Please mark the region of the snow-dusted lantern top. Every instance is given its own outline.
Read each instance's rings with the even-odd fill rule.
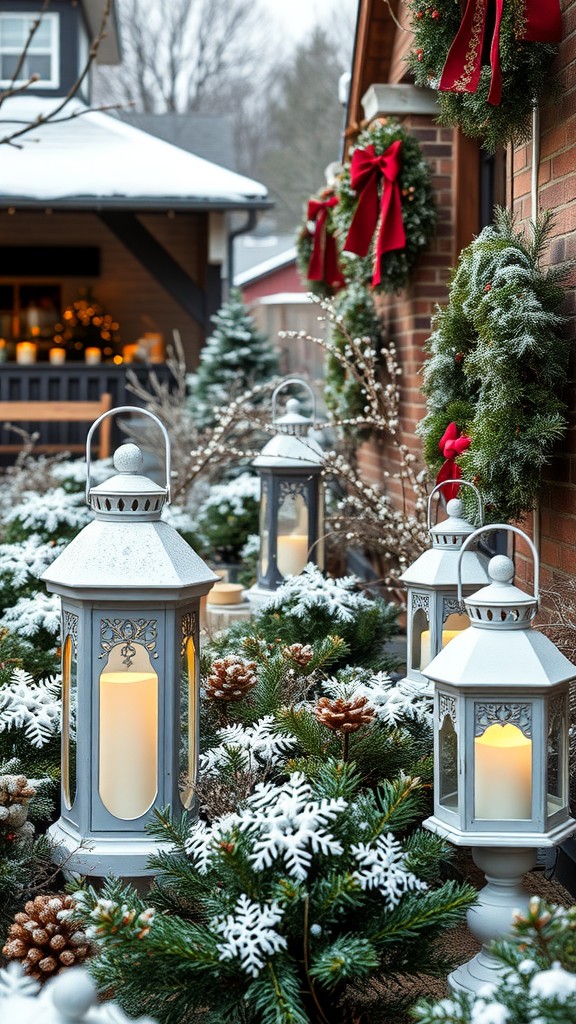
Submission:
[[[253,462],[261,478],[260,523],[260,551],[256,586],[252,592],[267,594],[276,589],[286,576],[299,574],[309,560],[323,568],[323,519],[324,509],[322,479],[324,453],[317,441],[310,436],[315,418],[315,396],[309,385],[300,379],[288,379],[275,389],[272,399],[272,422],[277,432]],[[313,416],[309,418],[301,414],[299,401],[294,398],[287,399],[285,415],[276,417],[276,404],[279,393],[287,387],[296,383],[310,393],[313,405]]]
[[[535,594],[530,596],[513,585],[514,563],[502,554],[491,559],[488,569],[491,582],[464,601],[472,628],[463,632],[425,668],[425,675],[434,682],[435,718],[435,791],[434,814],[425,825],[458,845],[535,847],[558,844],[576,829],[576,823],[568,815],[568,692],[570,682],[576,678],[576,669],[545,635],[531,627],[538,608],[538,560],[532,541],[515,526],[498,526],[479,529],[466,540],[458,558],[458,596],[461,601],[463,592],[461,569],[466,547],[488,529],[503,529],[523,536],[534,557]]]
[[[88,875],[146,875],[146,862],[157,846],[144,830],[154,807],[191,805],[197,760],[199,615],[200,598],[210,590],[217,577],[160,514],[169,500],[170,442],[164,426],[151,412],[126,406],[106,413],[92,425],[87,438],[87,500],[96,516],[42,574],[48,588],[62,596],[62,667],[63,685],[62,760],[62,808],[60,820],[49,830],[67,870]],[[166,480],[163,487],[142,474],[142,453],[135,444],[123,444],[114,455],[115,476],[95,487],[90,486],[90,444],[94,432],[106,417],[128,412],[151,417],[164,437]],[[188,780],[185,789],[179,787],[180,778]]]
[[[445,481],[433,489],[428,500],[428,528],[433,546],[423,553],[399,578],[407,585],[407,678],[424,693],[429,691],[429,684],[423,673],[430,661],[469,624],[468,618],[462,611],[456,593],[456,567],[465,542],[474,532],[474,526],[462,516],[462,501],[457,497],[446,502],[447,518],[433,526],[431,519],[433,496],[447,484],[454,483],[472,488],[477,498],[480,523],[483,518],[482,500],[477,489],[466,481]],[[463,593],[469,594],[488,582],[487,558],[475,550],[467,550],[462,563]]]

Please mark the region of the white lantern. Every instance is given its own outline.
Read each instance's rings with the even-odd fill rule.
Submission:
[[[480,529],[465,541],[458,559],[458,599],[463,597],[461,567],[466,547],[489,529],[508,530],[524,538],[534,557],[534,595],[527,594],[513,585],[514,563],[504,555],[495,556],[489,563],[490,584],[464,600],[471,626],[443,649],[424,671],[434,684],[435,746],[434,812],[424,826],[459,846],[471,846],[474,861],[485,871],[488,883],[467,918],[471,932],[483,943],[510,933],[513,910],[526,907],[529,897],[520,880],[534,864],[536,847],[550,847],[564,841],[576,828],[576,822],[570,817],[568,799],[568,767],[569,685],[576,677],[576,669],[545,635],[531,627],[538,609],[539,570],[536,550],[529,538],[516,527],[499,525]],[[453,987],[476,991],[493,979],[499,963],[484,950],[450,977]]]
[[[272,422],[277,432],[253,462],[261,480],[260,517],[259,523],[260,547],[256,585],[248,592],[248,598],[256,604],[271,595],[287,576],[298,575],[310,560],[322,568],[324,560],[323,535],[324,502],[322,480],[324,457],[322,449],[311,433],[315,418],[315,399],[313,391],[306,382],[298,379],[288,379],[275,389],[272,399]],[[299,401],[294,398],[287,399],[285,415],[277,417],[276,406],[278,394],[289,385],[297,385],[307,390],[312,399],[313,411],[312,419],[301,414]]]
[[[61,817],[49,830],[56,847],[56,855],[69,872],[90,875],[138,876],[149,873],[145,863],[159,845],[144,831],[156,807],[192,807],[198,751],[199,602],[218,578],[169,524],[161,520],[162,507],[170,500],[170,444],[165,428],[153,414],[126,406],[106,413],[92,425],[87,438],[87,500],[96,515],[42,575],[49,589],[62,596],[62,691],[63,695]],[[127,412],[150,416],[160,428],[165,442],[166,486],[161,486],[141,474],[142,454],[135,444],[122,445],[113,456],[117,475],[91,488],[90,445],[94,430],[109,416]]]
[[[463,480],[449,480],[437,485],[429,495],[427,521],[432,544],[399,578],[407,585],[407,674],[404,682],[423,695],[431,695],[431,688],[426,676],[425,669],[435,656],[464,629],[469,625],[468,616],[463,613],[456,592],[456,566],[465,541],[474,533],[475,527],[462,516],[462,501],[455,497],[446,503],[448,518],[432,527],[432,498],[447,484],[454,483],[471,488],[477,497],[479,520],[482,525],[483,511],[480,494],[474,486]],[[488,582],[487,567],[488,559],[476,550],[467,550],[462,565],[463,591],[468,595]]]

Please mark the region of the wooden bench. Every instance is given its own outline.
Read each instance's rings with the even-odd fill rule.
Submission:
[[[98,401],[0,401],[0,419],[4,427],[8,424],[24,423],[34,425],[42,423],[65,423],[80,422],[91,423],[104,413],[112,408],[112,395],[104,392]],[[107,418],[99,427],[98,452],[100,458],[108,457],[111,452],[111,418]],[[53,453],[60,451],[83,452],[86,444],[42,444],[33,446],[36,452]],[[17,453],[22,447],[22,442],[10,444],[0,444],[0,453]]]

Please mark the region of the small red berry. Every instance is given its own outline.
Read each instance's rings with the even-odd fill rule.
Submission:
[[[484,287],[484,291],[486,292],[490,292],[492,290],[492,286],[491,283],[489,283]]]
[[[438,10],[437,11],[436,9],[431,12],[431,16],[434,20],[438,20],[440,18],[440,14]]]
[[[457,353],[456,353],[454,358],[456,363],[460,363],[462,362],[464,357],[463,353],[459,352]]]
[[[421,10],[416,13],[416,17],[419,21],[420,20],[424,17],[424,11]]]
[[[416,52],[417,59],[421,62],[423,59],[423,50],[421,49],[417,49]]]

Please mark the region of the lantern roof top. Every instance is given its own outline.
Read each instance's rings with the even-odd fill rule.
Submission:
[[[527,629],[538,611],[538,600],[536,596],[526,593],[512,583],[515,571],[514,561],[504,555],[495,555],[488,564],[489,584],[468,597],[464,602],[473,626],[493,630]]]
[[[278,432],[265,446],[260,454],[252,461],[255,468],[288,468],[308,470],[312,467],[320,469],[324,461],[324,453],[319,443],[310,434],[314,420],[299,413],[300,405],[299,399],[289,398],[286,404],[286,412],[283,416],[274,418],[273,423]]]
[[[449,542],[452,550],[459,550],[465,538],[474,532],[475,528],[462,514],[463,502],[458,498],[454,498],[447,501],[446,510],[448,514],[446,519],[434,525],[430,530],[433,546],[445,547]]]
[[[141,474],[143,458],[140,449],[135,444],[124,444],[114,454],[114,465],[119,473],[99,485],[89,488],[88,500],[96,518],[84,528],[45,571],[41,577],[51,590],[61,593],[74,593],[81,598],[96,593],[130,590],[138,593],[137,600],[144,600],[159,591],[178,597],[206,593],[218,578],[173,527],[159,518],[167,497],[167,489]]]

